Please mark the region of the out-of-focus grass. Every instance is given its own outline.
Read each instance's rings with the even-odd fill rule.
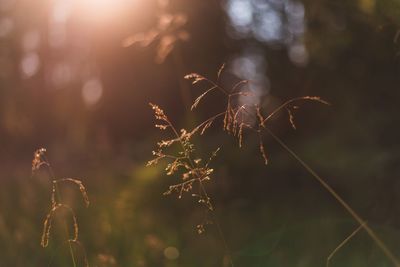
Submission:
[[[197,210],[190,197],[179,200],[172,196],[166,198],[162,194],[170,183],[169,178],[161,175],[162,169],[144,167],[142,162],[133,160],[130,154],[116,156],[112,159],[91,158],[87,166],[71,167],[73,173],[79,174],[86,185],[92,205],[86,210],[77,202],[81,200],[66,188],[64,193],[73,205],[79,219],[80,239],[85,246],[92,266],[228,266],[224,261],[224,248],[214,225],[209,225],[205,234],[199,235],[194,230],[201,212]],[[309,181],[306,173],[295,170],[284,154],[274,150],[274,159],[267,168],[260,168],[258,163],[243,162],[229,171],[226,167],[238,157],[257,157],[250,148],[238,154],[236,150],[223,152],[217,163],[220,167],[216,172],[215,183],[210,185],[209,189],[215,200],[217,216],[232,254],[236,266],[325,266],[326,256],[358,226],[340,209],[335,202],[316,185]],[[1,249],[0,266],[71,266],[67,246],[60,246],[60,241],[64,238],[61,233],[51,237],[48,249],[40,248],[40,238],[43,220],[48,208],[50,195],[49,184],[43,175],[30,179],[30,168],[23,162],[14,165],[21,170],[15,176],[4,179],[0,191],[1,208],[0,221],[0,239]],[[361,231],[332,259],[331,266],[392,266],[366,234]],[[381,222],[371,220],[370,225],[393,249],[400,245],[400,232]],[[175,247],[179,252],[179,257],[174,260],[167,259],[163,251],[168,247]],[[53,159],[53,167],[57,170],[58,163],[61,170],[67,169]],[[135,153],[143,153],[133,149]],[[344,192],[348,197],[350,192]]]

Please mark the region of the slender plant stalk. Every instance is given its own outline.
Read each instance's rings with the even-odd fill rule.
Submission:
[[[287,105],[299,100],[315,100],[329,105],[329,103],[317,97],[298,97],[285,102],[265,118],[258,112],[258,116],[260,121],[258,130],[250,126],[246,127],[259,135],[260,143],[260,150],[267,164],[267,159],[262,142],[261,130],[265,130],[290,154],[311,174],[313,178],[317,180],[339,203],[359,224],[367,233],[388,258],[396,267],[400,267],[400,262],[397,258],[386,245],[368,225],[364,223],[364,221],[358,213],[354,211],[348,203],[321,177],[307,164],[277,136],[269,129],[267,128],[265,123],[273,117],[278,112],[285,108]],[[192,78],[209,81],[214,87],[217,84],[213,82],[197,74],[193,74],[187,78]],[[226,114],[235,113],[234,110],[230,111],[229,106],[230,95],[228,95],[228,109],[224,113]],[[292,126],[295,128],[292,119],[291,113],[289,113]],[[213,119],[220,116],[222,113],[216,115]],[[247,113],[249,112],[244,108],[243,111]],[[241,134],[239,134],[239,139],[242,139]],[[226,92],[224,89],[222,92]],[[236,114],[234,118],[235,121]]]
[[[222,229],[219,223],[215,213],[213,214],[215,223],[220,236],[224,246],[224,248],[228,256],[229,264],[232,266],[230,267],[234,267],[234,265],[231,252],[228,245],[223,233]]]
[[[184,81],[181,77],[184,69],[184,63],[182,55],[180,50],[178,46],[176,46],[172,54],[177,71],[180,91],[181,98],[186,110],[191,110],[192,102],[190,92],[190,87]],[[234,265],[230,250],[224,235],[217,218],[215,213],[213,215],[214,219],[217,227],[218,233],[222,241],[225,250],[228,256],[231,267],[234,267]],[[168,122],[169,125],[178,139],[183,150],[185,150],[184,144],[183,144],[179,134],[171,122]],[[199,180],[201,189],[205,196],[209,199],[207,192],[204,187],[200,179]],[[192,159],[188,158],[190,165],[194,168],[195,164],[193,163]],[[221,113],[214,117],[214,119],[224,114],[225,113]],[[223,90],[221,87],[215,84],[218,89]],[[203,122],[201,125],[205,123]],[[214,209],[215,212],[215,206]]]
[[[225,251],[228,256],[231,267],[234,267],[234,265],[230,250],[226,240],[215,213],[215,207],[211,206],[212,208],[214,220],[218,231],[218,233],[222,241]],[[182,147],[183,151],[185,151],[185,146],[178,132],[171,122],[167,119],[166,121],[176,137],[179,141],[180,146]],[[209,199],[210,199],[206,190],[201,180],[201,177],[197,177],[202,191],[208,200]],[[195,168],[195,165],[193,161],[190,157],[186,155],[187,158],[192,168]],[[218,114],[217,116],[221,115],[222,114]]]
[[[388,258],[396,267],[400,267],[400,262],[397,258],[386,245],[377,235],[365,222],[358,213],[353,210],[346,201],[341,198],[338,194],[330,185],[326,183],[324,179],[321,177],[307,164],[292,150],[278,137],[269,129],[265,127],[266,131],[293,157],[317,180],[342,206],[360,225],[377,245]]]
[[[327,258],[326,267],[329,267],[330,263],[330,261],[335,254],[352,238],[363,228],[363,224],[360,224],[356,230],[355,230],[346,238],[333,250]]]
[[[276,115],[280,111],[286,109],[288,113],[291,126],[296,129],[293,116],[293,110],[299,107],[292,105],[298,101],[306,100],[319,102],[328,105],[329,103],[317,96],[307,96],[294,98],[285,102],[277,108],[265,118],[260,111],[260,109],[256,104],[255,111],[258,123],[256,128],[237,117],[240,111],[250,114],[245,105],[238,108],[232,108],[232,96],[246,96],[250,92],[237,92],[241,85],[247,84],[247,80],[239,81],[229,92],[219,85],[219,81],[221,74],[225,67],[224,63],[220,68],[217,75],[217,83],[197,73],[193,73],[187,74],[184,78],[190,80],[193,85],[204,80],[212,86],[201,94],[194,102],[191,109],[195,109],[204,96],[213,90],[220,90],[227,98],[226,111],[218,114],[202,123],[193,130],[193,134],[203,127],[201,134],[210,126],[214,119],[220,116],[225,115],[223,120],[224,124],[223,129],[239,139],[239,146],[242,147],[243,131],[244,128],[251,130],[257,134],[260,142],[260,152],[266,164],[268,163],[268,158],[266,154],[262,138],[262,130],[267,131],[290,155],[295,158],[318,183],[327,190],[332,197],[342,206],[367,233],[387,257],[396,267],[400,267],[400,262],[397,258],[386,245],[378,236],[365,222],[358,213],[354,211],[352,207],[322,178],[276,135],[271,130],[266,127],[266,122]],[[340,245],[334,252],[340,249],[344,245]],[[346,243],[351,237],[345,240]]]
[[[52,181],[56,180],[56,176],[55,178],[54,172],[45,154],[43,157],[47,163],[47,167],[46,169],[51,180]],[[73,263],[73,267],[77,267],[75,257],[71,243],[72,242],[68,242],[70,255],[71,255],[72,263]],[[59,190],[57,182],[55,185],[56,191],[56,197],[57,197],[59,202],[61,203],[62,202],[62,198],[61,193]],[[67,237],[68,241],[70,239],[70,235],[67,224],[65,222],[65,230]]]

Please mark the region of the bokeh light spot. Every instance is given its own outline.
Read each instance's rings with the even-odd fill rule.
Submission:
[[[103,87],[101,81],[97,78],[92,78],[85,82],[83,87],[82,90],[82,96],[84,101],[86,105],[91,106],[95,104],[101,99],[103,92]]]
[[[52,71],[51,76],[52,83],[57,87],[60,87],[68,85],[72,78],[71,67],[66,63],[60,63],[55,65]]]
[[[176,260],[179,256],[180,255],[179,250],[175,247],[171,246],[166,248],[165,247],[164,254],[164,255],[167,259],[172,260]]]
[[[293,44],[289,49],[288,54],[291,61],[296,65],[301,66],[305,66],[308,62],[308,57],[309,59],[308,53],[304,45],[302,44]]]
[[[57,0],[59,1],[55,1],[54,4],[52,12],[52,18],[55,23],[65,23],[68,19],[70,15],[72,7],[71,1],[65,0]]]
[[[39,57],[37,53],[29,52],[31,53],[28,53],[22,58],[21,63],[21,70],[24,78],[28,78],[34,76],[38,71],[40,67],[40,61]]]

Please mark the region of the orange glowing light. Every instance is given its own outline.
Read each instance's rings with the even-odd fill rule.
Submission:
[[[80,10],[85,17],[90,20],[101,21],[117,18],[119,14],[121,14],[124,10],[128,9],[132,9],[137,7],[139,0],[76,0],[77,5]]]

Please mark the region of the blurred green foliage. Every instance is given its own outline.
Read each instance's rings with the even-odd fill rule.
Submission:
[[[53,49],[49,44],[51,9],[51,1],[1,1],[0,26],[0,205],[0,266],[72,266],[67,247],[62,245],[63,236],[55,228],[48,249],[40,248],[40,240],[43,220],[50,206],[51,185],[44,172],[31,178],[30,168],[32,152],[39,147],[46,147],[57,177],[77,177],[85,183],[92,205],[85,210],[77,194],[67,186],[63,189],[68,201],[77,213],[81,240],[87,251],[91,266],[167,266],[227,266],[226,253],[215,225],[209,225],[205,234],[197,235],[195,227],[202,214],[189,196],[179,200],[172,196],[166,197],[161,194],[174,182],[174,177],[165,177],[162,169],[144,167],[160,134],[153,126],[152,112],[148,106],[150,101],[161,105],[178,126],[189,127],[223,108],[218,98],[208,98],[195,114],[186,110],[181,96],[182,79],[185,73],[198,72],[212,78],[222,62],[230,62],[247,47],[257,46],[267,66],[262,74],[268,76],[270,87],[264,105],[302,95],[318,95],[332,103],[332,107],[303,106],[296,115],[298,130],[293,132],[284,115],[272,124],[276,133],[306,161],[316,169],[368,222],[394,251],[400,246],[400,207],[399,104],[400,2],[395,0],[313,1],[299,1],[304,5],[306,30],[303,39],[309,58],[307,64],[298,67],[289,59],[286,45],[269,44],[251,36],[238,38],[231,34],[225,1],[198,1],[176,0],[170,3],[171,12],[182,12],[188,15],[187,29],[191,37],[189,41],[177,43],[175,49],[162,65],[154,62],[155,46],[122,48],[121,41],[129,35],[150,29],[157,21],[157,6],[155,1],[141,1],[136,10],[125,9],[110,21],[90,23],[76,14],[65,25],[69,42]],[[264,167],[258,154],[257,141],[247,137],[245,148],[239,149],[235,141],[220,132],[217,124],[208,134],[197,140],[200,154],[207,155],[219,145],[223,148],[213,165],[215,172],[214,180],[209,183],[209,191],[216,205],[216,213],[236,266],[323,266],[329,253],[358,226],[317,183],[274,142],[267,137],[266,145],[270,156],[270,164]],[[391,266],[389,262],[364,232],[359,232],[332,260],[331,266]],[[27,77],[21,64],[27,53],[22,42],[26,32],[35,29],[41,40],[34,53],[39,54],[40,66],[35,74]],[[102,96],[96,104],[87,106],[82,93],[86,80],[94,77],[102,82]],[[57,87],[49,81],[49,76],[60,61],[71,65],[71,80]],[[179,258],[170,261],[163,253],[168,246],[178,248]],[[4,19],[13,20],[12,30],[4,34]],[[194,87],[190,94],[194,97],[201,93]],[[173,58],[179,54],[181,65]]]

